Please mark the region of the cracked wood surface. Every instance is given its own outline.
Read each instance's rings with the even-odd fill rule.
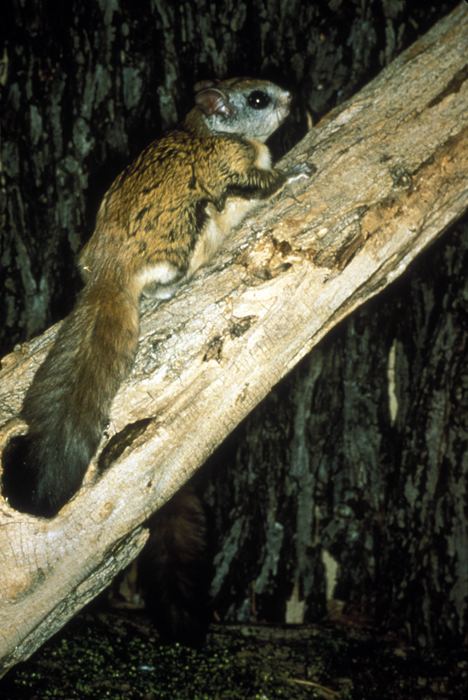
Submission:
[[[405,52],[354,98],[335,110],[286,157],[288,163],[306,160],[318,169],[310,179],[295,182],[257,211],[231,239],[215,261],[170,301],[159,306],[144,301],[139,350],[134,370],[114,400],[110,425],[80,493],[50,522],[14,512],[3,498],[0,502],[0,652],[4,670],[27,656],[108,583],[114,574],[136,555],[147,537],[141,523],[177,489],[271,388],[341,319],[400,275],[417,254],[465,212],[468,204],[467,107],[466,69],[468,10],[462,5]],[[0,375],[0,448],[25,428],[16,417],[25,391],[55,334],[55,327],[4,358]],[[95,468],[110,466],[98,480]]]

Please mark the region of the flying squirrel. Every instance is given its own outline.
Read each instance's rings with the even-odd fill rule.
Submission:
[[[170,298],[180,283],[188,278],[213,255],[229,232],[259,200],[265,199],[287,182],[311,174],[308,164],[300,164],[285,172],[272,166],[270,151],[264,142],[283,122],[290,110],[291,96],[289,92],[268,81],[246,78],[235,78],[222,81],[206,81],[196,86],[195,105],[185,118],[181,126],[149,144],[115,180],[106,193],[99,208],[94,232],[82,251],[79,260],[85,284],[70,315],[62,323],[50,352],[38,369],[25,396],[21,415],[29,426],[25,459],[29,485],[28,512],[52,518],[80,487],[88,465],[96,450],[108,421],[112,402],[119,387],[132,369],[139,338],[139,300],[147,286],[159,298]]]

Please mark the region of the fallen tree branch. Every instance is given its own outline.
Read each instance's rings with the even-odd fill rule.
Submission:
[[[140,346],[134,371],[114,401],[110,426],[82,489],[54,520],[46,521],[15,512],[3,497],[0,502],[0,653],[3,671],[25,658],[110,581],[117,571],[135,556],[145,541],[144,520],[178,488],[240,421],[311,348],[344,317],[399,276],[417,254],[465,212],[468,204],[466,50],[467,13],[463,4],[389,66],[359,94],[334,112],[288,155],[287,162],[310,161],[318,170],[309,181],[298,181],[269,202],[236,233],[210,269],[204,270],[172,300],[159,306],[144,304]],[[17,416],[26,389],[55,336],[56,326],[5,358],[0,375],[0,449],[26,429]],[[97,465],[104,473],[97,479]]]

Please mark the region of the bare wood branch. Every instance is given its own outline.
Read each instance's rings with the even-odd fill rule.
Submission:
[[[270,202],[233,235],[224,253],[171,301],[158,307],[144,303],[140,347],[134,371],[114,401],[110,426],[82,490],[52,522],[16,513],[3,498],[0,502],[0,651],[4,670],[26,657],[111,580],[112,576],[136,555],[146,539],[141,523],[175,491],[269,390],[341,319],[400,275],[419,252],[465,212],[468,204],[466,48],[468,13],[462,5],[408,50],[353,99],[335,111],[287,156],[290,163],[306,160],[315,164],[318,172],[308,181],[298,181]],[[0,375],[0,448],[25,428],[16,417],[27,385],[51,344],[56,327],[5,357]],[[113,465],[96,481],[97,462]]]

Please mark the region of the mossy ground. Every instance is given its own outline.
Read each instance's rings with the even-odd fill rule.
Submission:
[[[0,699],[5,700],[31,700],[51,698],[88,700],[134,700],[299,700],[313,698],[331,700],[433,700],[468,698],[468,655],[462,651],[439,651],[424,655],[392,641],[382,639],[368,631],[349,626],[270,627],[214,626],[206,647],[200,651],[158,644],[155,632],[141,614],[124,612],[87,612],[79,615],[27,662],[16,667],[0,683]]]

